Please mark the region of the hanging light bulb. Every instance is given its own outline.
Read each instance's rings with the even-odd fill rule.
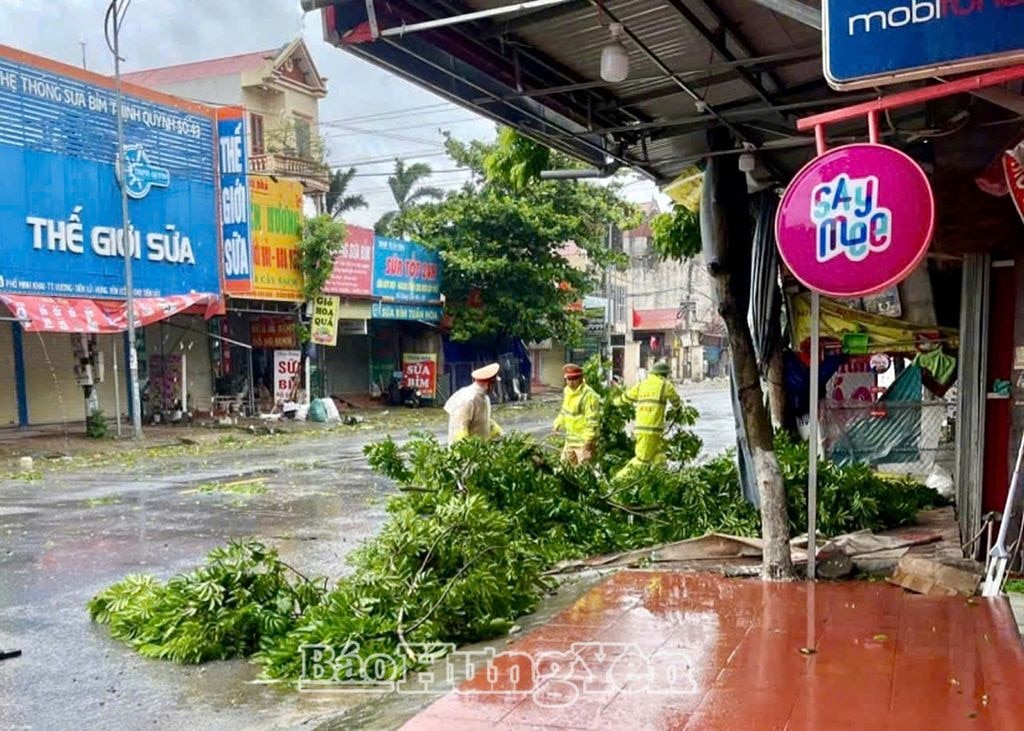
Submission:
[[[620,39],[624,28],[621,23],[609,23],[611,38],[608,44],[604,46],[601,52],[600,67],[600,75],[604,81],[614,83],[624,81],[629,73],[629,59],[627,50]]]

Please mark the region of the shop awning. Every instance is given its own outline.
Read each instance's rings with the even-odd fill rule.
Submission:
[[[867,335],[866,353],[899,353],[911,355],[918,353],[918,345],[941,342],[956,350],[959,344],[958,332],[952,329],[920,325],[897,319],[849,308],[827,298],[821,298],[821,337],[841,340],[847,333],[861,333]],[[791,297],[789,307],[795,343],[801,349],[810,336],[810,294],[802,293]]]
[[[125,302],[84,298],[62,298],[42,296],[13,294],[1,294],[0,299],[20,322],[26,332],[60,332],[115,333],[127,330],[127,310]],[[181,313],[195,306],[206,305],[207,316],[212,313],[219,300],[218,296],[210,293],[193,293],[166,297],[135,297],[133,304],[136,326],[145,326]]]
[[[632,326],[634,331],[667,331],[676,329],[679,319],[679,308],[662,308],[660,309],[633,309],[632,314]]]

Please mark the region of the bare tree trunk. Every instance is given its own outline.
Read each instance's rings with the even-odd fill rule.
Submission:
[[[719,311],[727,327],[734,376],[739,395],[742,422],[745,426],[761,502],[762,534],[764,543],[762,577],[768,580],[787,580],[794,576],[788,537],[788,521],[784,483],[774,451],[772,426],[764,401],[752,338],[747,319],[750,291],[750,277],[753,239],[745,176],[738,169],[738,157],[734,155],[710,157],[705,171],[701,209],[701,230],[705,254],[716,295]],[[726,135],[712,138],[712,150],[726,149],[732,144]]]
[[[773,428],[778,429],[783,428],[785,419],[784,362],[782,344],[777,344],[771,354],[767,372],[768,394]]]

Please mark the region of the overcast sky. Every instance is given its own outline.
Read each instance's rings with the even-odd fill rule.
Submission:
[[[442,128],[463,139],[493,139],[493,123],[323,42],[319,12],[304,16],[295,0],[132,0],[122,33],[123,70],[132,71],[280,47],[299,34],[304,36],[321,74],[328,78],[328,96],[320,102],[321,129],[329,148],[329,159],[333,166],[356,165],[360,174],[352,189],[365,195],[370,207],[347,217],[353,224],[370,225],[393,205],[385,178],[395,156],[427,162],[436,171],[430,184],[455,189],[468,177],[443,155],[440,132]],[[82,64],[83,42],[88,69],[112,75],[113,65],[103,37],[103,18],[109,0],[0,0],[0,43],[76,65]],[[653,184],[637,179],[622,191],[633,201],[648,201],[658,193]],[[372,128],[372,135],[350,129]]]

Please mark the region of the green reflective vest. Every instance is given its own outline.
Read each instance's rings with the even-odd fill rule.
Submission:
[[[556,430],[564,428],[566,435],[566,444],[573,447],[580,447],[595,440],[598,434],[600,418],[600,397],[590,386],[583,384],[575,391],[565,386],[562,409],[554,424]]]
[[[662,434],[664,430],[666,409],[668,402],[677,408],[681,406],[681,400],[675,388],[665,377],[652,374],[625,392],[621,398],[623,402],[636,404],[636,413],[635,434]]]

